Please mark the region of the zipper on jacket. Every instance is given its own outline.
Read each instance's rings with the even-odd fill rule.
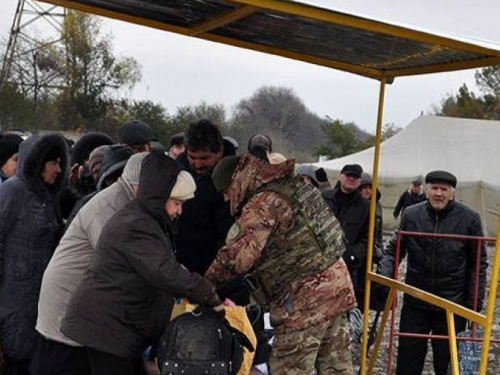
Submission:
[[[437,245],[438,238],[434,236],[433,241],[432,251],[431,268],[431,293],[434,293],[435,277],[435,261]],[[435,223],[434,234],[438,234],[439,222],[439,215],[440,214],[436,213],[435,218]]]

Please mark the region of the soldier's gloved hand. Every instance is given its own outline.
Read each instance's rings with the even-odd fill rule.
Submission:
[[[203,306],[212,307],[220,305],[222,303],[217,294],[215,286],[206,278],[202,278],[200,282],[190,296],[188,296],[190,302]]]
[[[373,307],[375,311],[380,311],[384,310],[387,300],[389,293],[389,288],[383,285],[378,283],[374,283],[373,286],[373,295],[374,299],[373,303]]]

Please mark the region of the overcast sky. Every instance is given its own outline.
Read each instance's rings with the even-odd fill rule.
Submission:
[[[127,93],[127,97],[150,100],[162,103],[172,115],[178,106],[198,104],[202,99],[209,103],[222,103],[229,110],[241,99],[249,96],[262,85],[286,86],[293,89],[311,111],[322,117],[327,116],[355,123],[365,130],[374,133],[376,121],[379,82],[374,80],[302,62],[195,39],[127,23],[106,19],[103,26],[115,36],[114,46],[116,54],[134,57],[142,66],[143,80],[132,92]],[[498,18],[500,7],[498,0],[421,0],[417,1],[387,0],[309,0],[308,3],[402,25],[411,26],[428,31],[464,36],[494,42],[500,50],[500,25]],[[461,84],[465,83],[477,92],[474,81],[474,69],[459,72],[432,74],[415,77],[397,78],[394,83],[386,88],[384,123],[394,123],[398,126],[405,126],[422,112],[429,113],[449,93],[456,93]],[[13,19],[17,0],[0,0],[0,37],[7,37]]]

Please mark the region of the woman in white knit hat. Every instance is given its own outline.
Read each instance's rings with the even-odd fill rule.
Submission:
[[[190,272],[176,261],[172,238],[176,232],[174,221],[182,212],[182,205],[185,200],[193,198],[196,187],[191,175],[180,170],[180,166],[172,159],[159,152],[151,152],[143,161],[136,199],[117,212],[105,225],[96,248],[94,257],[82,282],[73,295],[66,316],[61,325],[61,332],[86,348],[92,374],[121,375],[138,375],[142,373],[142,353],[147,346],[156,345],[162,332],[168,323],[173,303],[173,297],[186,297],[193,303],[208,306],[217,306],[221,304],[213,285],[201,276]]]

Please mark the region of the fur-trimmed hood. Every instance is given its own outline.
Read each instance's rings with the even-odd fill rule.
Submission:
[[[59,191],[66,176],[68,157],[68,146],[66,141],[60,134],[52,133],[54,134],[36,135],[31,136],[19,145],[19,158],[17,171],[16,175],[27,183],[31,190],[39,193],[46,189],[55,194]],[[61,172],[58,176],[54,184],[49,186],[43,183],[40,175],[41,171],[44,166],[44,161],[47,155],[54,152],[59,155]]]
[[[233,192],[230,204],[231,208],[231,212],[233,215],[241,210],[243,206],[253,193],[266,184],[284,178],[291,178],[294,174],[295,160],[287,160],[280,164],[271,164],[265,161],[259,159],[250,154],[245,154],[240,160],[233,174],[230,188]]]

